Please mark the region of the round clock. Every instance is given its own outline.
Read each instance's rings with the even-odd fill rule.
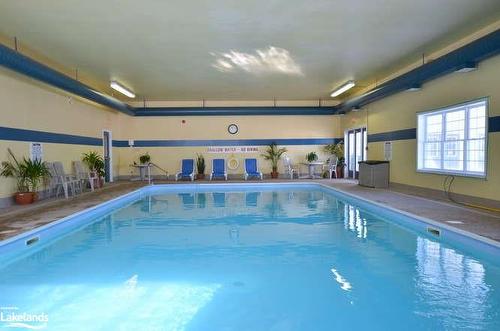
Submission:
[[[230,134],[236,134],[238,131],[238,126],[235,124],[230,124],[227,129]]]

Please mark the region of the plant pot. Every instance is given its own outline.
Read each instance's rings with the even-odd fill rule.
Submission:
[[[38,192],[32,192],[33,198],[33,202],[35,202],[39,200],[39,196]]]
[[[344,166],[337,166],[336,171],[336,178],[344,178]]]
[[[276,171],[272,171],[271,174],[271,178],[276,179],[279,177],[279,173]]]
[[[205,179],[205,174],[196,174],[196,178],[197,180],[201,180]]]
[[[31,192],[17,192],[14,197],[15,198],[15,202],[20,205],[25,205],[33,203],[33,193]]]
[[[99,181],[99,188],[102,188],[103,187],[105,182],[104,178],[100,177],[98,183]]]

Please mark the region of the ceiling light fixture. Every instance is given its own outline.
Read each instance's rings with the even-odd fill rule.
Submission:
[[[477,68],[477,63],[468,61],[464,63],[457,68],[456,72],[461,73],[465,73],[476,70]]]
[[[421,90],[422,86],[421,84],[415,83],[416,84],[412,84],[407,90],[407,91],[414,92]]]
[[[115,81],[111,81],[110,83],[110,87],[119,92],[125,95],[130,98],[135,98],[135,94],[129,89],[127,88]]]
[[[352,109],[352,111],[356,112],[361,110],[361,106],[357,105],[359,106],[354,106]]]
[[[355,82],[352,80],[350,80],[343,84],[332,92],[331,95],[331,97],[336,97],[352,88],[353,87],[355,86]]]

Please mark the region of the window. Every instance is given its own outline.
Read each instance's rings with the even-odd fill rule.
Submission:
[[[429,112],[417,114],[418,124],[418,158],[417,171],[477,177],[485,177],[487,161],[487,99],[482,99]]]

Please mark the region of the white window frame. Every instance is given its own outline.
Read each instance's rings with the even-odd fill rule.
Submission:
[[[432,110],[417,113],[417,128],[416,171],[420,173],[428,173],[446,175],[450,175],[466,177],[481,178],[486,179],[488,170],[488,141],[489,103],[489,97],[484,97],[482,98],[476,99],[458,104],[448,106]],[[460,109],[465,109],[464,139],[463,156],[464,170],[449,170],[443,169],[444,155],[444,136],[446,133],[446,121],[444,120],[445,116],[443,115],[441,135],[443,136],[440,141],[441,145],[440,152],[441,169],[420,168],[419,165],[423,156],[420,155],[423,151],[420,133],[419,120],[420,116],[436,115],[450,113]],[[474,172],[466,170],[467,156],[467,144],[469,132],[469,112],[470,106],[474,105],[483,101],[485,105],[485,133],[484,144],[485,148],[484,155],[484,172],[482,173]]]

